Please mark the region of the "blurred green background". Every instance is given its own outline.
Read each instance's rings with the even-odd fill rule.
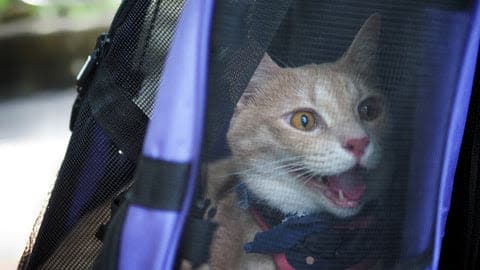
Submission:
[[[73,85],[75,76],[95,42],[96,36],[106,30],[121,0],[0,0],[0,98],[29,94],[44,89],[62,88]]]
[[[27,17],[45,18],[47,19],[58,16],[63,17],[68,17],[81,20],[104,14],[106,12],[110,12],[112,9],[117,7],[119,1],[97,0],[62,0],[26,0],[22,1],[18,0],[0,0],[0,21],[4,22],[16,20]]]

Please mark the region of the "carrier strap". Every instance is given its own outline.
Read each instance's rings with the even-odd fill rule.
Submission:
[[[208,262],[210,253],[209,252],[214,233],[218,227],[217,223],[212,221],[216,211],[213,207],[209,209],[206,219],[203,218],[210,205],[210,200],[205,200],[193,204],[190,213],[189,218],[185,224],[180,247],[180,258],[188,260],[192,265],[194,269]]]

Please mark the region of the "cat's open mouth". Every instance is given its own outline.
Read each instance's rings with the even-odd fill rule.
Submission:
[[[366,184],[364,176],[364,169],[357,167],[353,168],[340,174],[328,176],[300,177],[300,178],[306,186],[315,192],[321,193],[326,198],[336,206],[342,208],[354,208],[358,206],[365,192]]]

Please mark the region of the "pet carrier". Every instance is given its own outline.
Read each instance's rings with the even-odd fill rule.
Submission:
[[[478,1],[426,0],[422,1],[294,0],[267,1],[263,0],[226,1],[200,0],[124,0],[121,5],[108,33],[102,34],[77,79],[78,95],[71,113],[72,137],[47,207],[32,235],[19,265],[20,269],[170,269],[174,268],[249,269],[475,269],[479,266],[478,176],[479,145],[478,72],[472,89],[480,35],[480,7]]]

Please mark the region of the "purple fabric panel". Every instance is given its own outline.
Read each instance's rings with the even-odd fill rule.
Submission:
[[[430,268],[437,269],[445,222],[449,207],[454,174],[464,128],[472,84],[478,45],[478,27],[472,27],[478,24],[478,9],[471,13],[434,10],[426,11],[432,22],[437,21],[445,23],[447,27],[442,33],[428,33],[431,39],[434,35],[439,43],[432,42],[426,45],[427,59],[441,59],[440,63],[432,63],[432,68],[428,72],[435,75],[433,87],[420,91],[418,98],[415,141],[412,150],[406,220],[406,224],[404,230],[403,257],[415,257],[433,248],[433,259]]]
[[[92,142],[88,149],[88,154],[85,162],[81,168],[78,178],[77,185],[73,196],[72,203],[70,207],[66,226],[69,228],[75,224],[82,213],[85,209],[86,205],[90,200],[97,188],[97,186],[105,174],[106,163],[108,159],[108,146],[109,142],[108,139],[101,128],[97,124],[94,126]]]
[[[124,225],[124,233],[122,234],[121,243],[122,247],[128,246],[128,249],[121,249],[119,261],[120,269],[171,269],[171,263],[167,263],[159,254],[175,254],[176,250],[176,246],[171,244],[177,240],[174,240],[175,234],[173,233],[176,229],[178,216],[178,212],[172,211],[162,211],[144,208],[140,206],[130,205],[127,211],[126,218]],[[127,232],[127,227],[132,229]]]
[[[459,74],[451,68],[460,65],[466,31],[466,14],[440,10],[427,10],[424,15],[426,20],[439,22],[439,26],[428,25],[421,35],[426,36],[422,41],[425,53],[421,70],[428,74],[432,74],[431,80],[423,83],[423,87],[417,89],[417,107],[415,117],[415,131],[409,168],[409,172],[406,215],[403,233],[403,243],[402,256],[406,258],[418,256],[432,247],[433,241],[437,203],[442,168],[445,158],[445,147],[447,138],[449,114],[453,106],[454,91]],[[462,30],[458,33],[452,30],[457,26]],[[438,32],[438,27],[443,27],[445,31]]]
[[[155,159],[173,162],[191,162],[191,174],[188,179],[179,179],[179,181],[188,181],[188,187],[186,191],[182,209],[179,213],[154,209],[147,209],[137,206],[130,206],[123,229],[121,241],[119,264],[119,269],[172,269],[183,226],[189,209],[194,191],[203,131],[203,121],[205,106],[206,83],[207,79],[210,25],[214,0],[187,0],[184,7],[168,56],[156,98],[153,115],[147,130],[143,151],[144,156]],[[138,255],[131,256],[132,252]]]
[[[432,269],[438,269],[442,240],[444,235],[445,225],[450,204],[453,182],[459,153],[465,126],[475,70],[480,38],[480,1],[476,0],[474,8],[471,14],[469,29],[463,57],[463,62],[460,69],[460,75],[456,90],[456,94],[450,118],[450,126],[448,130],[447,141],[445,152],[445,163],[442,171],[439,194],[438,209],[436,220],[433,258]]]

